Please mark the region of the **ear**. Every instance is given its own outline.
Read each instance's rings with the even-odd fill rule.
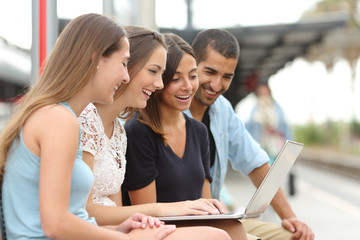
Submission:
[[[100,58],[101,59],[97,60],[98,56],[97,57],[98,53],[96,50],[92,55],[92,58],[91,59],[93,63],[94,61],[96,66],[100,66],[101,65],[101,61],[103,57],[101,55]],[[99,62],[96,62],[97,61]]]

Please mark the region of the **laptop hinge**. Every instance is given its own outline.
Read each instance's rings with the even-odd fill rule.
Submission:
[[[260,214],[245,214],[245,218],[256,218],[260,217]]]

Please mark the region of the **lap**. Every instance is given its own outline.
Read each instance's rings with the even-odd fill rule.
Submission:
[[[248,235],[248,239],[254,240],[258,239],[265,240],[289,240],[291,237],[292,235],[293,234],[282,227],[276,224],[270,222],[266,222],[255,219],[243,219],[241,221]]]
[[[209,226],[218,228],[226,231],[230,236],[232,240],[239,240],[246,239],[246,233],[244,228],[241,222],[237,220],[205,220],[201,221],[185,221],[171,222],[171,224],[175,224],[178,227],[200,226]]]

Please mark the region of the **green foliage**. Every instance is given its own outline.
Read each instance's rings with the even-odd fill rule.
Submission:
[[[296,140],[303,143],[307,145],[316,145],[321,144],[322,140],[322,136],[321,132],[317,126],[313,124],[308,124],[310,125],[299,126],[294,129],[294,133],[295,137]]]
[[[346,133],[346,124],[343,123],[333,122],[330,121],[324,124],[309,124],[301,126],[298,126],[294,128],[295,139],[300,142],[302,142],[307,145],[339,145],[341,141],[342,136]]]
[[[351,123],[350,126],[351,132],[353,136],[360,137],[360,122],[354,119]]]

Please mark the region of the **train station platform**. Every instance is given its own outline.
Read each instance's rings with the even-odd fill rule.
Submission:
[[[304,147],[304,148],[299,157],[298,160],[307,164],[310,164],[317,167],[329,170],[359,179],[360,179],[360,153],[359,155],[336,150],[328,148],[320,147]]]

